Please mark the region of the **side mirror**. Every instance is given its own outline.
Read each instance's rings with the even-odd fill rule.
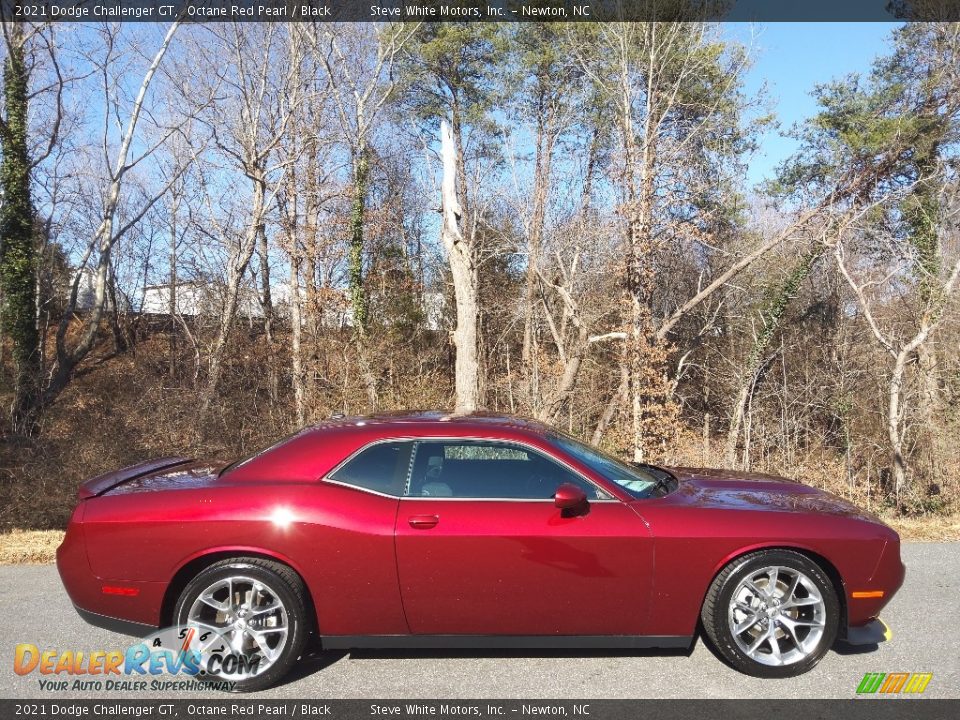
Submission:
[[[563,483],[558,487],[554,496],[555,506],[562,510],[575,510],[588,507],[587,496],[581,488],[571,483]]]

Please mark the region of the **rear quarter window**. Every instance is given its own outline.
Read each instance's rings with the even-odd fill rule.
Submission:
[[[408,441],[394,441],[379,443],[366,447],[330,474],[329,479],[346,485],[392,496],[400,496],[403,491],[412,443]]]

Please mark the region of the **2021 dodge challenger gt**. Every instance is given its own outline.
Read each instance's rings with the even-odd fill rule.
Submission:
[[[877,642],[886,631],[877,615],[904,581],[898,535],[879,520],[835,496],[796,482],[772,476],[627,464],[547,426],[506,416],[421,414],[334,419],[302,431],[245,460],[227,465],[180,458],[161,459],[100,476],[84,483],[56,562],[76,610],[90,622],[132,634],[169,626],[188,626],[250,660],[233,678],[238,690],[256,690],[277,682],[304,652],[309,638],[325,649],[420,647],[605,648],[691,647],[700,626],[716,653],[737,670],[759,677],[790,677],[813,668],[838,637],[853,642]]]

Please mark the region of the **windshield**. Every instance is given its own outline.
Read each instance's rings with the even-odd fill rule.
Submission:
[[[551,435],[550,440],[555,446],[571,455],[601,476],[624,489],[637,499],[651,496],[656,490],[669,488],[663,484],[673,477],[661,469],[650,466],[627,464],[593,447],[571,437],[560,435]]]

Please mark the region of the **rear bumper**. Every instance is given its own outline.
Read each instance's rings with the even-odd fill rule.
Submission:
[[[63,542],[57,550],[57,568],[66,591],[79,615],[89,624],[122,634],[142,636],[150,629],[150,625],[117,618],[87,609],[86,607],[100,607],[103,602],[102,584],[89,568],[82,536],[82,523],[71,521]]]
[[[84,502],[81,502],[70,521],[63,541],[56,552],[56,565],[64,587],[72,603],[84,619],[92,624],[110,629],[125,627],[116,632],[126,632],[134,627],[140,628],[133,634],[142,634],[142,629],[159,627],[160,612],[166,589],[166,583],[100,578],[91,569],[88,559],[82,519]],[[130,593],[118,594],[107,592],[111,586],[123,585]],[[106,618],[102,622],[95,618]]]
[[[156,627],[149,624],[136,622],[108,616],[89,611],[75,605],[76,610],[80,617],[90,624],[116,633],[141,638],[157,629]]]

